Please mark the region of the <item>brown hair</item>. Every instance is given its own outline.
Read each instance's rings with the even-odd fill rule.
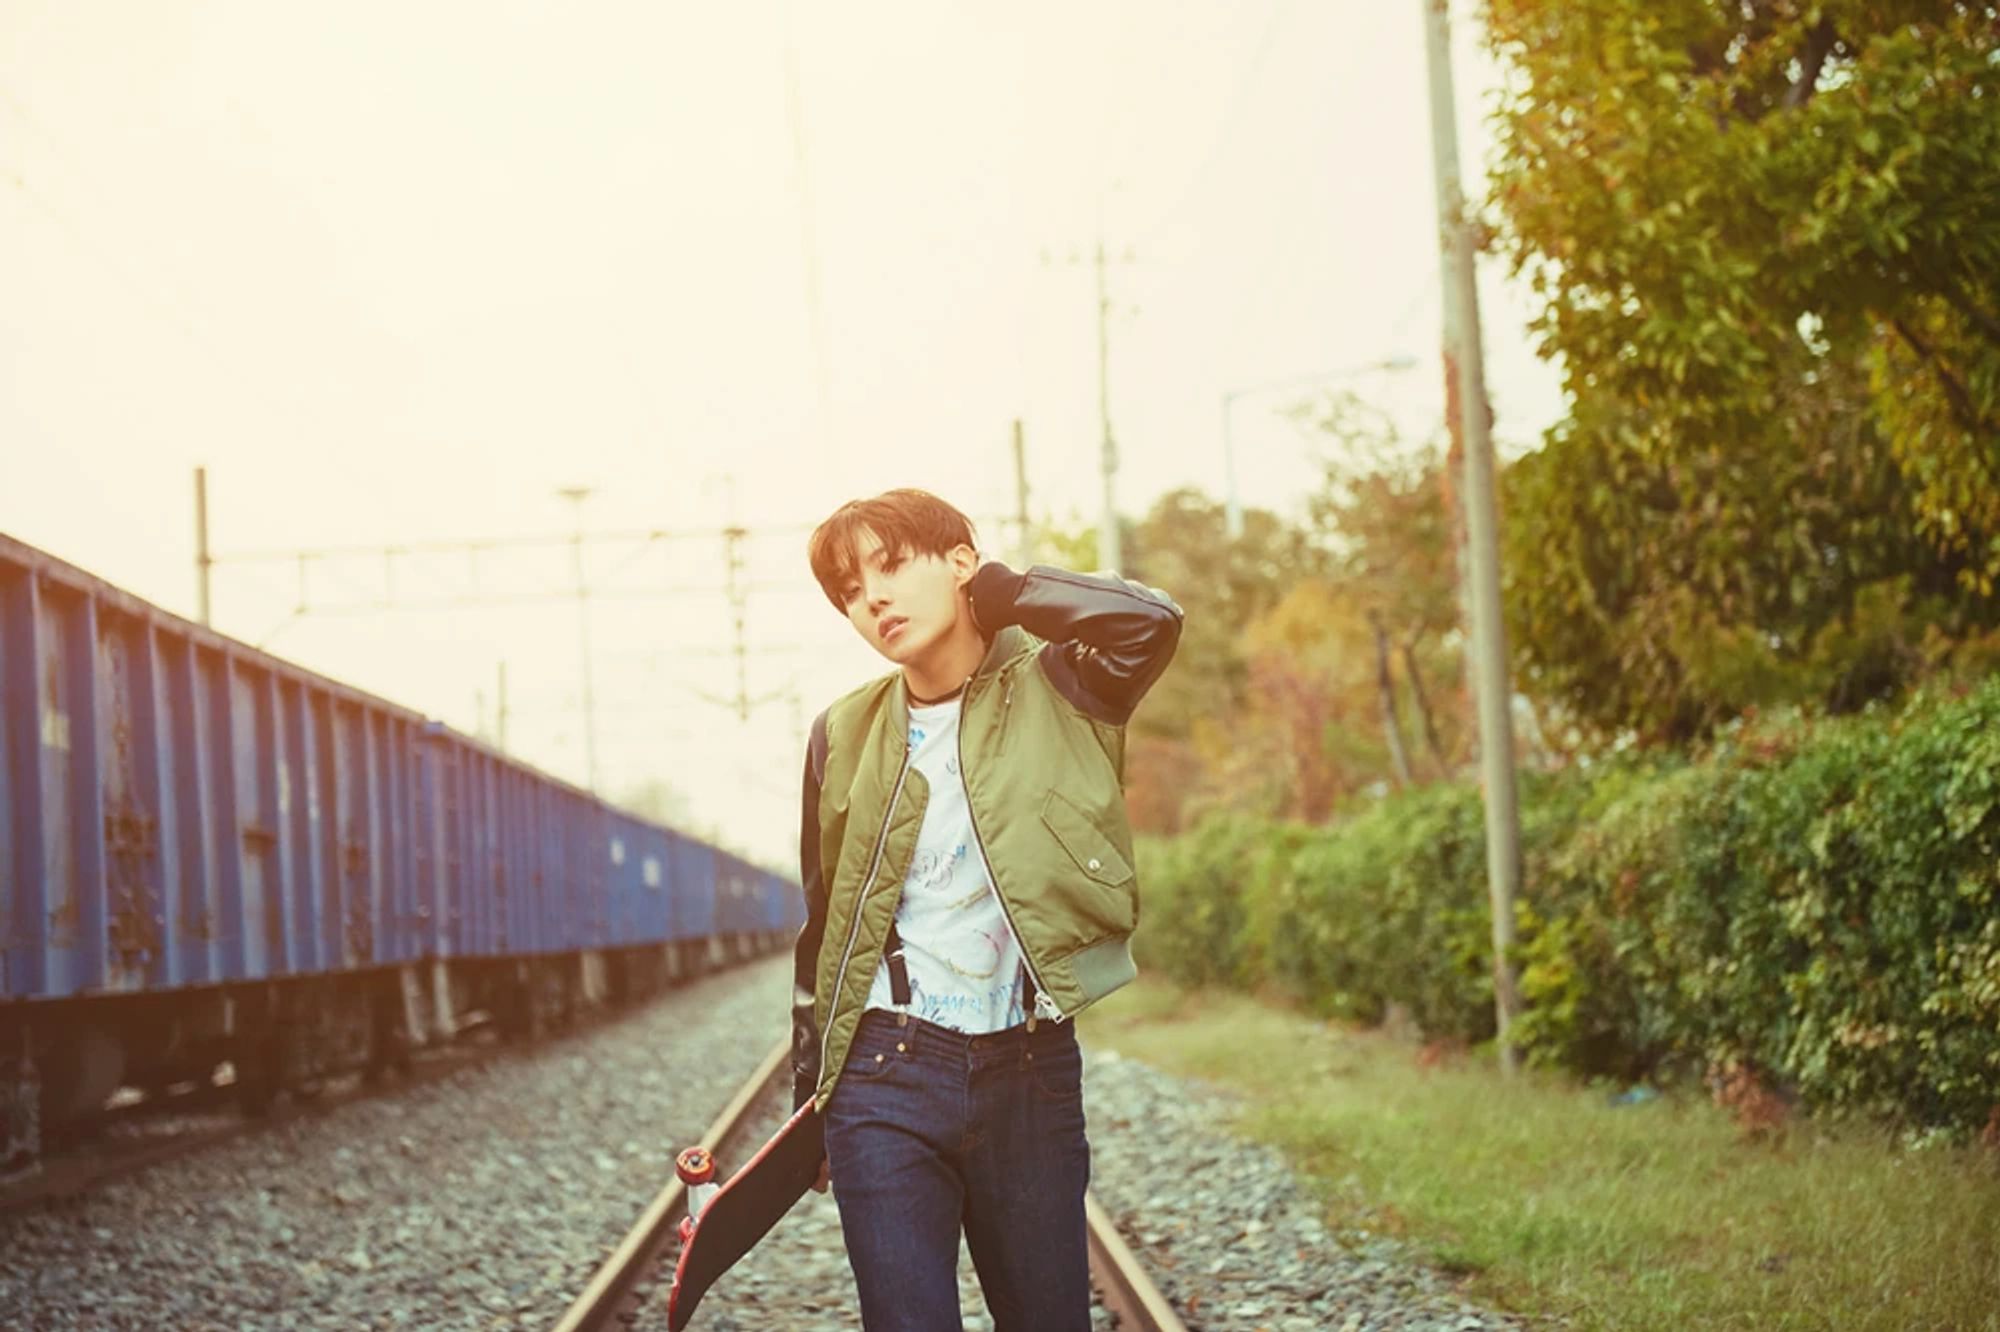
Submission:
[[[859,537],[864,530],[875,534],[890,557],[900,559],[912,554],[944,556],[960,544],[978,548],[973,524],[960,510],[927,491],[902,487],[865,500],[855,500],[844,504],[816,528],[808,541],[808,556],[813,574],[835,609],[847,613],[841,590],[857,578]]]

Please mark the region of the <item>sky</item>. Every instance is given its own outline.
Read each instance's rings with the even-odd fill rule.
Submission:
[[[1251,386],[1324,373],[1423,435],[1441,416],[1438,256],[1421,0],[1106,0],[1100,3],[482,3],[202,4],[13,0],[0,11],[0,529],[185,616],[196,614],[194,469],[206,468],[215,628],[469,731],[498,734],[503,663],[509,752],[614,799],[668,788],[686,822],[774,865],[795,855],[802,728],[819,708],[884,667],[823,600],[803,561],[805,531],[842,501],[903,484],[935,489],[974,515],[993,553],[1009,554],[1018,419],[1034,518],[1083,526],[1100,512],[1096,246],[1103,243],[1112,310],[1104,328],[1119,510],[1134,515],[1181,485],[1222,495],[1224,395]],[[1503,447],[1528,448],[1564,409],[1557,371],[1534,355],[1529,295],[1496,271],[1481,274],[1488,379]],[[1295,513],[1313,479],[1307,443],[1281,413],[1296,394],[1251,391],[1230,408],[1243,502]],[[1455,48],[1464,179],[1476,193],[1488,142],[1480,118],[1499,82],[1460,3]],[[586,633],[595,722],[580,707]]]

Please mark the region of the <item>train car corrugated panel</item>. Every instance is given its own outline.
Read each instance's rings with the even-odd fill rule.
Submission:
[[[715,932],[716,906],[714,849],[693,838],[677,835],[674,862],[676,870],[675,938],[681,940],[705,937]]]
[[[762,928],[775,931],[785,929],[790,922],[787,885],[778,875],[765,871],[760,875]]]
[[[490,855],[490,876],[480,886],[490,896],[492,933],[488,950],[495,955],[508,955],[520,950],[521,927],[518,915],[518,860],[512,804],[513,793],[503,766],[482,753],[474,758],[482,774],[481,784],[486,796],[484,832]]]
[[[556,810],[560,794],[553,784],[524,773],[534,804],[537,854],[539,863],[538,888],[541,939],[545,950],[562,951],[589,945],[594,928],[588,902],[579,899],[576,880],[565,855]]]
[[[168,911],[170,946],[183,984],[218,983],[230,974],[230,947],[225,928],[223,853],[232,845],[224,832],[233,808],[219,776],[224,763],[215,743],[222,677],[228,666],[224,653],[197,644],[192,638],[176,639],[167,684],[173,717],[174,835],[171,841],[178,867],[176,898]]]
[[[436,741],[436,727],[427,725],[413,737],[412,776],[412,831],[413,889],[418,920],[416,931],[418,956],[427,958],[453,956],[453,944],[446,926],[447,912],[443,890],[446,859],[446,837],[440,765],[440,746]]]
[[[387,805],[385,869],[386,880],[383,962],[407,963],[421,956],[420,919],[417,912],[412,815],[411,768],[415,743],[414,728],[407,722],[394,717],[383,717],[388,761],[384,793]]]
[[[492,955],[507,955],[516,950],[519,932],[514,903],[514,854],[509,829],[508,791],[501,765],[475,751],[474,764],[479,773],[482,796],[482,818],[480,833],[487,852],[487,872],[474,889],[488,898],[488,937],[486,951]]]
[[[606,888],[597,858],[590,853],[596,839],[589,834],[609,817],[609,811],[596,802],[559,788],[556,793],[566,813],[564,820],[566,834],[562,849],[562,863],[567,882],[571,913],[585,924],[578,945],[596,948],[608,946],[617,939],[612,897]]]
[[[587,922],[567,909],[570,905],[570,882],[560,852],[552,812],[554,788],[548,783],[523,772],[522,777],[533,812],[531,824],[534,838],[536,920],[537,941],[541,951],[560,951],[580,945]]]
[[[276,913],[277,789],[276,752],[268,687],[270,675],[251,662],[233,661],[226,678],[231,774],[237,812],[235,846],[224,853],[236,862],[235,894],[225,897],[225,929],[239,942],[240,959],[230,979],[260,979],[270,976],[279,921]]]
[[[42,792],[43,886],[46,921],[43,994],[61,996],[108,988],[101,791],[96,769],[100,714],[91,644],[95,636],[96,608],[89,596],[52,582],[42,586],[34,608],[37,687],[41,698],[38,768]]]
[[[508,763],[505,767],[507,784],[512,795],[511,807],[515,820],[512,827],[515,857],[519,933],[515,951],[527,953],[552,952],[546,912],[544,867],[536,813],[536,782],[518,768]]]
[[[463,888],[470,952],[473,956],[490,957],[497,953],[502,930],[498,916],[499,900],[494,893],[496,860],[493,836],[492,794],[489,769],[477,752],[460,745],[460,760],[466,794],[463,834],[467,846],[466,873]]]
[[[487,813],[489,797],[485,775],[475,751],[455,741],[452,747],[460,801],[456,833],[460,848],[461,874],[456,884],[463,956],[480,957],[493,955],[496,930],[493,918],[494,903],[491,892],[492,862]]]
[[[572,850],[591,827],[573,795],[549,782],[532,779],[536,790],[536,800],[542,809],[542,838],[548,847],[548,876],[542,909],[544,951],[587,947],[596,927],[595,908]]]
[[[545,865],[538,816],[538,783],[523,772],[509,765],[509,782],[515,793],[515,805],[520,817],[517,833],[517,860],[524,878],[522,923],[526,937],[520,951],[541,953],[554,950],[547,902]]]
[[[715,928],[718,933],[738,933],[754,927],[745,877],[745,865],[732,854],[719,850],[714,854],[716,887]]]
[[[98,764],[101,773],[108,938],[106,989],[124,990],[173,984],[172,950],[167,939],[167,881],[173,870],[165,851],[170,836],[173,792],[163,776],[171,731],[165,724],[158,635],[151,617],[100,607],[97,642],[97,695],[110,724],[101,728]]]
[[[459,956],[484,957],[488,951],[485,895],[478,891],[486,865],[478,834],[480,815],[480,793],[477,773],[470,750],[453,739],[446,747],[451,796],[450,833],[454,863],[448,884],[453,903],[453,927]]]
[[[495,956],[509,952],[512,940],[512,928],[508,900],[508,871],[503,790],[497,765],[474,749],[468,753],[478,792],[478,804],[473,829],[480,851],[480,872],[471,885],[472,896],[482,904],[482,955]]]
[[[632,914],[632,931],[626,940],[630,944],[659,944],[674,937],[674,869],[672,865],[672,844],[665,829],[647,825],[639,836],[645,849],[640,862],[640,896]]]
[[[630,929],[636,899],[631,887],[638,877],[642,858],[636,835],[636,826],[629,816],[608,808],[590,824],[599,834],[592,839],[595,865],[594,882],[584,891],[594,910],[600,914],[606,941],[623,943]]]
[[[558,908],[566,937],[574,947],[601,947],[612,929],[603,892],[592,884],[593,877],[583,862],[589,840],[590,813],[574,793],[551,786],[549,791],[550,833],[553,840],[553,863],[560,889]]]
[[[322,909],[321,924],[328,950],[342,969],[364,964],[373,956],[375,935],[374,888],[375,803],[371,798],[372,750],[366,716],[356,707],[335,707],[327,718],[328,745],[323,778],[329,789],[331,820],[325,873],[328,887]]]
[[[58,740],[67,747],[66,721],[58,722],[55,696],[59,681],[43,689],[46,626],[41,583],[31,565],[10,562],[0,565],[0,690],[4,690],[4,708],[0,708],[0,738],[5,744],[5,764],[0,766],[0,834],[4,834],[4,883],[0,883],[0,922],[6,944],[6,991],[10,996],[48,993],[51,987],[49,945],[52,929],[48,868],[53,851],[50,836],[49,760],[43,752]]]
[[[602,832],[596,856],[599,865],[598,882],[593,894],[604,899],[613,937],[619,943],[625,942],[631,928],[637,898],[633,888],[643,858],[637,843],[636,825],[629,816],[614,810],[607,810],[600,825]]]
[[[300,680],[279,679],[278,684],[278,730],[287,760],[279,771],[282,813],[280,834],[286,867],[286,920],[284,960],[287,972],[317,972],[328,966],[324,893],[326,881],[326,839],[323,835],[325,811],[322,765],[327,731],[320,725],[319,690]]]

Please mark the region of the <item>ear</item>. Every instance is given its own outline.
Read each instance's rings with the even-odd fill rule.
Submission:
[[[982,562],[979,553],[969,545],[961,543],[950,551],[947,558],[952,565],[955,583],[959,590],[964,590],[969,584]]]

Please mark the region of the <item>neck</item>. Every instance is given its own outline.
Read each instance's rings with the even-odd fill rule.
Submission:
[[[917,698],[938,699],[953,693],[964,685],[978,667],[988,647],[968,619],[961,619],[954,627],[952,632],[921,659],[907,664],[903,670],[907,690]]]

